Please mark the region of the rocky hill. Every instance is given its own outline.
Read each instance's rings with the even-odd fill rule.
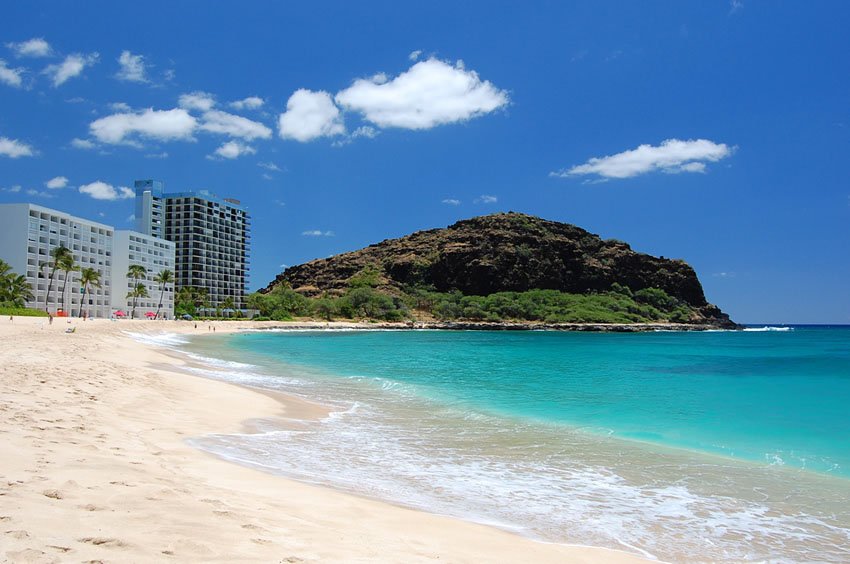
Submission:
[[[607,240],[573,225],[551,221],[519,213],[511,212],[478,217],[460,221],[446,228],[422,231],[400,238],[383,241],[360,250],[289,267],[261,292],[266,292],[283,283],[305,296],[342,295],[350,285],[351,278],[367,270],[376,273],[376,289],[392,295],[402,295],[410,287],[429,287],[439,292],[459,291],[466,295],[484,296],[503,291],[520,292],[538,289],[547,289],[576,294],[610,291],[615,284],[637,291],[647,288],[658,288],[693,309],[692,321],[711,323],[724,326],[733,325],[720,309],[708,303],[693,268],[683,261],[657,257],[633,251],[626,242]]]

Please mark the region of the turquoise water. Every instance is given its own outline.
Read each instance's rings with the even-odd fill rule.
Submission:
[[[258,432],[250,435],[216,435],[195,440],[195,445],[233,460],[310,482],[489,524],[548,541],[607,546],[672,561],[730,561],[776,559],[782,561],[847,561],[850,541],[850,328],[800,328],[783,331],[615,334],[516,332],[373,331],[260,332],[199,339],[186,348],[207,365],[198,371],[207,376],[291,393],[329,406],[330,415],[317,421],[256,421]]]
[[[267,355],[287,363],[316,367],[339,377],[361,376],[412,385],[419,393],[443,404],[501,416],[572,425],[625,438],[642,440],[771,463],[782,463],[850,477],[850,329],[798,329],[785,332],[748,332],[609,334],[531,332],[398,332],[267,334],[246,334],[233,337],[229,346]]]

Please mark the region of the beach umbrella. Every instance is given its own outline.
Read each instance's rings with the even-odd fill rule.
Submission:
[[[183,314],[181,317],[182,319],[187,320],[191,320],[194,318],[189,314]]]
[[[127,314],[122,310],[118,310],[113,314],[117,317],[126,317]]]
[[[156,313],[154,312],[150,312],[150,311],[145,313],[145,317],[150,318],[156,317]]]

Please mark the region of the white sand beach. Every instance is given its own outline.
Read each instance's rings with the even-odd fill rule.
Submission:
[[[186,445],[185,439],[211,433],[246,431],[244,421],[259,417],[272,417],[320,407],[187,374],[179,369],[182,360],[131,339],[125,332],[208,333],[202,323],[196,331],[190,322],[75,320],[56,319],[52,325],[40,318],[0,318],[0,560],[11,562],[101,561],[106,562],[207,561],[294,562],[639,562],[639,557],[610,550],[538,543],[494,528],[399,507],[285,479],[218,459]],[[258,324],[216,323],[218,333]]]

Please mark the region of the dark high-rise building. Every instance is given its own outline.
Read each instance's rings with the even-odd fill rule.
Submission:
[[[237,309],[244,309],[245,290],[248,282],[250,232],[250,216],[238,200],[227,198],[222,199],[205,191],[193,192],[166,193],[162,182],[154,180],[137,180],[135,184],[137,230],[146,234],[158,236],[175,243],[175,274],[176,290],[190,286],[207,290],[210,308],[220,307],[227,298],[232,298]]]

